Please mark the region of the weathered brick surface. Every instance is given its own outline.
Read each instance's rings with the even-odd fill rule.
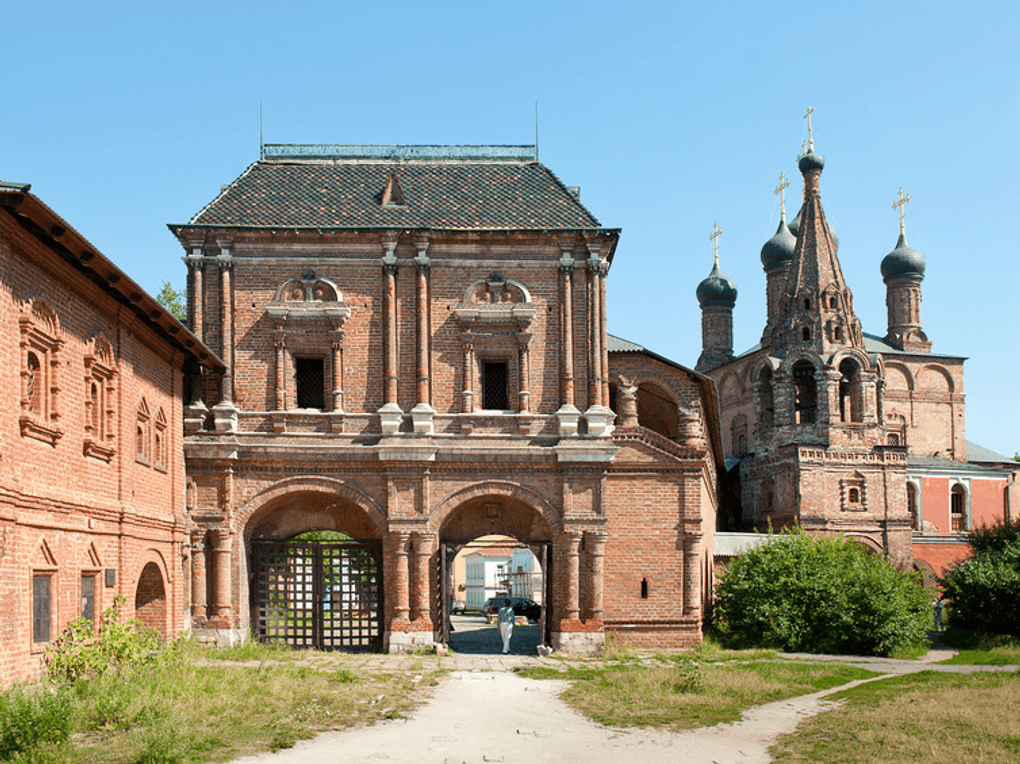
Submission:
[[[141,614],[166,636],[184,627],[185,599],[181,562],[184,522],[181,408],[183,359],[135,315],[42,244],[8,213],[0,208],[0,373],[6,394],[0,398],[0,613],[0,685],[31,678],[39,673],[43,650],[81,610],[82,575],[95,576],[95,614],[113,605],[116,594],[126,596],[125,615],[132,616],[143,569],[150,570],[149,581],[162,585],[162,597],[148,596]],[[35,393],[49,397],[51,409],[32,416],[60,437],[22,433],[21,420],[26,411],[22,320],[43,303],[57,320],[47,331],[60,344],[51,356],[50,378]],[[94,350],[97,335],[111,346],[115,374],[104,413],[103,453],[87,453],[87,356]],[[33,642],[32,575],[51,575],[52,613],[49,642]],[[160,415],[166,421],[159,465],[150,439],[147,464],[137,461],[136,438],[137,411],[144,398],[152,426]],[[112,571],[112,586],[106,586],[106,570]]]

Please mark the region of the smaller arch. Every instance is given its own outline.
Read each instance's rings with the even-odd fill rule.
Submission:
[[[792,374],[794,389],[794,419],[797,424],[813,424],[817,419],[818,397],[816,375],[816,367],[807,360],[802,359],[794,363],[792,367]]]
[[[509,279],[504,279],[498,274],[494,274],[488,279],[476,280],[465,291],[462,303],[473,303],[497,304],[506,303],[522,303],[529,304],[533,301],[529,290],[522,283]]]
[[[801,361],[806,361],[812,365],[816,370],[828,367],[828,363],[816,352],[811,348],[798,348],[790,353],[779,365],[777,372],[787,375],[792,375],[794,366]]]
[[[857,543],[864,547],[869,554],[879,556],[884,554],[884,549],[882,545],[869,536],[862,534],[847,534],[846,539]]]
[[[919,369],[916,376],[917,384],[918,388],[930,391],[947,391],[951,393],[955,392],[955,387],[953,379],[950,373],[944,366],[937,364],[926,364]],[[939,380],[939,382],[932,384],[928,382],[935,379]]]
[[[910,369],[905,364],[889,361],[884,364],[884,377],[886,389],[889,390],[894,389],[911,391],[914,389],[915,381]]]
[[[316,276],[314,271],[308,271],[299,279],[290,279],[282,283],[278,288],[273,299],[273,303],[286,302],[343,302],[343,296],[337,285],[333,281]]]
[[[664,392],[669,399],[679,408],[689,408],[691,405],[681,390],[668,378],[663,375],[647,371],[641,372],[629,378],[631,386],[638,387],[645,385],[650,385],[655,387]]]
[[[838,387],[838,398],[840,419],[842,422],[857,423],[863,422],[864,399],[862,376],[862,370],[856,359],[846,357],[839,364],[838,369],[840,376]]]
[[[963,484],[956,482],[951,486],[950,493],[950,508],[951,530],[960,532],[969,530],[968,514],[967,510],[968,498],[968,493],[967,489]]]
[[[724,400],[736,397],[743,393],[745,389],[738,375],[732,370],[728,370],[718,383],[721,397]]]
[[[155,562],[151,561],[146,563],[138,575],[135,590],[134,607],[135,617],[160,634],[165,640],[168,636],[167,611],[166,579],[162,570]]]
[[[508,481],[485,481],[461,489],[445,497],[436,504],[429,518],[428,523],[431,530],[438,531],[449,516],[462,505],[470,501],[490,496],[514,499],[536,510],[546,522],[554,533],[562,531],[562,519],[557,508],[549,501],[532,489],[519,483]]]

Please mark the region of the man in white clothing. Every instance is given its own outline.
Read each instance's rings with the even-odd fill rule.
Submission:
[[[503,643],[502,654],[509,654],[510,642],[514,626],[515,614],[509,598],[504,599],[504,600],[503,606],[498,612],[497,619],[498,627]]]

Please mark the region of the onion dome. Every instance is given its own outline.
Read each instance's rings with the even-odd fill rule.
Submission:
[[[813,170],[817,170],[821,171],[824,167],[825,162],[823,157],[817,154],[812,150],[810,150],[800,158],[798,162],[798,166],[802,174],[806,173]]]
[[[799,233],[799,227],[803,208],[801,208],[793,220],[788,225],[790,232],[796,237]],[[827,221],[829,233],[833,243],[834,248],[838,253],[839,245],[839,236],[837,230]]]
[[[792,261],[794,249],[796,245],[796,239],[784,219],[781,219],[775,235],[762,246],[760,254],[761,263],[766,271]]]
[[[901,233],[896,246],[881,262],[881,273],[885,282],[894,278],[910,276],[922,278],[926,267],[926,261],[922,254],[907,245],[905,234]]]
[[[726,307],[731,309],[734,307],[737,295],[737,290],[734,282],[723,274],[719,267],[717,258],[709,276],[699,283],[696,292],[696,297],[701,307],[716,306]]]

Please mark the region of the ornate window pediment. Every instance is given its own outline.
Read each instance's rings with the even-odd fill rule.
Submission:
[[[843,511],[867,511],[868,505],[865,479],[863,474],[856,471],[840,481],[840,490],[842,507]]]
[[[466,324],[477,322],[496,324],[513,324],[522,328],[528,326],[535,314],[535,310],[530,293],[522,284],[511,280],[505,280],[499,273],[493,273],[488,279],[478,281],[468,287],[461,301],[454,310],[460,320]]]
[[[63,431],[59,424],[60,415],[59,400],[60,385],[59,372],[61,351],[63,347],[57,315],[43,300],[33,297],[24,301],[20,318],[21,379],[20,422],[21,434],[53,445],[62,437]]]
[[[296,320],[326,320],[338,327],[350,316],[350,309],[337,286],[329,280],[317,277],[314,271],[309,270],[304,273],[301,278],[288,280],[279,287],[273,299],[266,308],[270,317],[279,323]]]
[[[84,455],[110,462],[115,453],[116,425],[114,404],[116,400],[116,361],[112,345],[98,332],[89,338],[84,356],[85,376],[85,421],[83,447]]]

